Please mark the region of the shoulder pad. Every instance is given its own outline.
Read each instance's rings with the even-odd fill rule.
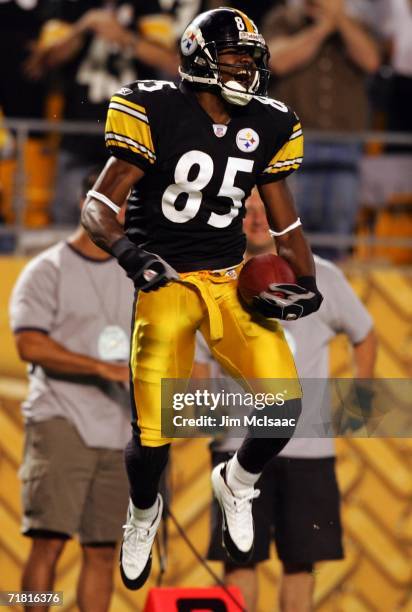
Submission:
[[[132,101],[137,98],[145,97],[145,94],[164,90],[177,89],[177,86],[172,81],[154,80],[139,80],[122,87],[114,95],[120,96],[126,98],[130,98]]]
[[[255,96],[255,99],[259,102],[264,105],[270,110],[276,110],[278,113],[289,114],[294,112],[284,103],[278,100],[265,96]]]

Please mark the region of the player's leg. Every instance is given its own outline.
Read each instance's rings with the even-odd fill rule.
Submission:
[[[257,604],[259,596],[258,581],[258,564],[270,558],[270,544],[272,537],[272,531],[271,533],[274,500],[276,489],[276,483],[273,476],[272,462],[268,462],[256,486],[260,489],[260,495],[254,503],[252,509],[255,528],[253,553],[246,565],[240,566],[227,558],[225,565],[225,583],[229,586],[238,586],[242,593],[246,604],[246,609],[251,612],[257,609]]]
[[[312,564],[282,563],[282,575],[280,583],[279,600],[279,608],[281,612],[312,612],[313,608],[313,597],[315,582]]]
[[[23,570],[21,587],[23,591],[53,591],[56,566],[68,538],[67,534],[43,530],[33,530],[26,534],[31,538],[31,546],[29,556],[26,562]],[[36,606],[31,606],[26,610],[41,612],[48,610],[48,605],[40,605]]]
[[[152,544],[162,516],[163,500],[158,492],[160,479],[167,462],[171,439],[162,436],[161,425],[161,380],[169,378],[189,378],[192,369],[196,328],[204,315],[205,309],[194,289],[179,283],[173,283],[155,292],[140,293],[135,308],[135,321],[133,331],[131,362],[131,391],[134,427],[132,439],[127,446],[125,454],[126,467],[130,485],[130,501],[121,554],[121,570],[123,580],[128,588],[135,589],[142,587],[150,572]]]
[[[252,316],[242,308],[237,297],[236,283],[227,283],[224,298],[219,302],[225,332],[223,338],[217,342],[211,342],[206,325],[202,325],[202,331],[215,357],[232,376],[242,380],[254,392],[275,393],[276,378],[283,389],[287,378],[288,399],[282,407],[276,406],[270,409],[275,417],[286,417],[292,425],[277,428],[275,438],[256,437],[254,432],[248,434],[234,457],[225,465],[217,466],[212,472],[212,484],[224,516],[224,536],[226,548],[233,559],[238,562],[247,562],[253,551],[253,524],[251,506],[252,502],[260,493],[254,488],[265,464],[283,448],[292,435],[301,410],[300,397],[300,388],[292,355],[279,325],[274,321]]]
[[[111,597],[113,590],[113,574],[114,562],[116,554],[116,542],[109,543],[82,545],[82,563],[77,586],[77,604],[81,612],[105,612],[109,610]]]
[[[225,575],[225,584],[228,586],[233,586],[238,588],[242,594],[245,603],[245,607],[248,612],[253,612],[257,609],[258,595],[258,583],[257,568],[255,564],[251,562],[244,566],[240,566],[230,561],[226,562],[224,567]]]
[[[113,589],[113,573],[116,545],[122,538],[122,526],[128,503],[128,480],[124,469],[123,450],[94,449],[97,459],[93,479],[90,484],[87,497],[83,506],[81,521],[78,531],[79,537],[82,547],[82,563],[77,588],[77,601],[79,609],[83,612],[102,612],[109,609],[110,601]]]
[[[222,514],[219,510],[219,506],[216,499],[213,500],[211,510],[211,533],[207,556],[208,560],[224,562],[224,576],[225,584],[229,586],[237,586],[241,591],[247,610],[251,612],[256,609],[258,597],[257,565],[261,562],[267,560],[270,554],[269,549],[271,537],[271,519],[273,512],[273,495],[274,489],[271,472],[266,469],[258,483],[262,493],[253,505],[253,516],[256,527],[255,542],[252,556],[246,565],[239,565],[233,562],[227,554],[222,541]],[[235,452],[220,452],[212,450],[212,467],[227,461],[233,456]]]
[[[92,451],[85,446],[73,425],[61,417],[26,426],[26,438],[23,465],[20,472],[23,485],[23,533],[32,539],[31,551],[23,572],[22,583],[23,590],[34,591],[53,591],[56,564],[64,548],[66,542],[77,530],[80,520],[81,509],[85,500],[90,480],[94,471]],[[37,610],[46,610],[47,606],[38,606]]]
[[[279,559],[282,561],[283,573],[280,585],[279,599],[281,612],[310,612],[313,608],[313,593],[315,584],[314,563],[321,561],[339,559],[343,558],[342,541],[342,533],[339,506],[339,493],[334,470],[334,457],[316,458],[290,458],[281,456],[270,462],[276,464],[277,494],[274,513],[275,539]]]

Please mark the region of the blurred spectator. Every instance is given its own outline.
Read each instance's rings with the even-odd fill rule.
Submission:
[[[0,63],[0,107],[5,117],[22,118],[42,118],[44,112],[45,90],[43,81],[34,82],[26,77],[24,66],[38,37],[42,20],[42,11],[47,0],[16,1],[12,0],[1,0],[0,5],[0,55],[2,59]]]
[[[162,12],[156,0],[132,3],[125,0],[49,0],[49,18],[43,29],[43,43],[38,46],[31,59],[29,66],[30,74],[35,78],[46,71],[61,66],[64,79],[65,119],[92,121],[103,126],[105,119],[108,101],[113,93],[126,83],[150,76],[155,79],[159,70],[171,76],[176,76],[178,62],[172,47],[174,43],[171,17]],[[107,158],[101,135],[69,134],[63,138],[58,166],[55,199],[52,207],[54,222],[61,224],[74,224],[77,220],[77,212],[73,204],[79,191],[80,179],[84,171]]]
[[[234,0],[229,3],[231,7],[240,10],[248,15],[254,22],[260,31],[262,29],[266,15],[270,10],[277,6],[285,3],[285,0],[260,0],[257,2],[250,2],[250,0]],[[208,4],[208,8],[217,8],[223,5],[220,0],[210,0]]]
[[[21,468],[23,515],[22,532],[32,540],[30,554],[24,569],[21,589],[29,591],[53,591],[56,565],[68,539],[77,533],[82,547],[82,565],[77,587],[77,600],[79,610],[108,610],[113,586],[113,566],[116,543],[121,535],[121,527],[127,507],[128,489],[123,460],[123,448],[129,436],[128,361],[132,300],[129,281],[119,269],[116,261],[93,244],[80,226],[66,242],[61,242],[34,258],[23,271],[14,288],[10,305],[11,323],[20,357],[31,364],[29,394],[23,405],[25,424],[25,446],[23,464]],[[96,179],[95,173],[86,177],[83,198]],[[44,605],[34,609],[45,611],[49,607]]]
[[[301,120],[304,128],[328,132],[335,131],[354,132],[366,129],[368,122],[368,103],[365,82],[366,74],[375,72],[379,68],[380,58],[379,49],[374,39],[360,19],[364,3],[353,1],[345,4],[344,0],[290,0],[286,6],[277,9],[267,17],[264,34],[271,52],[270,66],[277,78],[271,94],[294,108]],[[335,233],[350,236],[354,230],[358,204],[358,165],[361,153],[361,145],[339,142],[331,138],[328,142],[307,142],[305,150],[305,161],[301,170],[290,184],[294,188],[297,205],[307,231]],[[332,258],[343,254],[338,249],[313,249]]]
[[[193,20],[195,16],[208,9],[212,8],[211,3],[206,0],[161,0],[162,7],[164,7],[170,4],[170,9],[174,22],[174,33],[176,41],[179,40],[189,23]],[[217,5],[220,6],[222,2]]]
[[[393,71],[389,84],[389,90],[387,112],[387,126],[388,130],[412,132],[412,115],[411,111],[412,103],[412,0],[377,0],[377,7],[376,11],[377,17],[376,27],[387,40],[389,44],[389,64]]]
[[[25,64],[38,37],[42,19],[42,13],[46,0],[33,0],[27,1],[1,0],[0,5],[0,166],[0,223],[12,223],[16,217],[12,207],[15,179],[16,159],[15,133],[1,126],[2,115],[7,118],[34,119],[43,118],[45,110],[46,89],[44,81],[32,82],[25,73]],[[35,162],[42,159],[44,152],[44,142],[41,134],[32,132],[25,148],[26,163]],[[1,234],[0,239],[0,252],[14,249],[14,235]],[[47,222],[47,215],[26,215],[26,220],[32,226]],[[30,187],[39,187],[35,179],[28,181],[28,196]]]

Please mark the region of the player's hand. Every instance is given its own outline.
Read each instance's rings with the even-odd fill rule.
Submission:
[[[118,21],[115,13],[113,10],[105,8],[98,8],[87,11],[79,21],[78,26],[79,31],[84,32],[91,32],[110,43],[117,43],[121,44],[126,34],[125,30]]]
[[[354,432],[363,427],[369,427],[373,429],[376,424],[376,419],[372,419],[373,405],[373,401],[375,397],[375,393],[368,380],[356,379],[347,385],[345,397],[340,398],[341,402],[334,412],[333,418],[335,434],[339,436]],[[378,414],[377,419],[382,418],[383,414]]]
[[[157,255],[146,251],[131,242],[127,237],[123,237],[114,244],[112,248],[112,252],[120,264],[126,272],[127,276],[132,280],[136,288],[146,292],[156,290],[173,280],[178,280],[180,275],[165,261]]]
[[[97,375],[106,380],[117,382],[128,382],[130,376],[129,369],[128,365],[119,364],[115,364],[108,362],[104,362],[102,361],[97,363],[96,370]]]
[[[308,315],[318,310],[322,302],[323,298],[318,289],[314,277],[302,277],[298,280],[298,284],[270,284],[267,291],[261,292],[259,296],[254,298],[253,304],[253,308],[261,314],[269,318],[276,318],[282,320],[294,320]]]
[[[305,11],[307,16],[314,20],[315,23],[323,29],[325,35],[332,33],[336,28],[336,21],[334,13],[328,8],[328,4],[329,0],[313,0],[305,5]]]

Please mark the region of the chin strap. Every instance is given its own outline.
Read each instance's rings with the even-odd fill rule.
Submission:
[[[283,230],[279,232],[270,229],[269,232],[271,236],[276,237],[277,237],[281,236],[302,225],[300,218],[299,216],[295,222],[291,224]]]
[[[227,101],[232,104],[243,106],[249,103],[253,96],[258,95],[253,92],[249,91],[240,84],[234,80],[223,83],[218,76],[212,77],[203,77],[190,75],[184,71],[180,65],[178,71],[183,80],[186,80],[192,83],[197,83],[207,85],[215,85],[220,88],[222,97]],[[259,80],[259,76],[257,73],[251,86],[251,87],[255,87]]]
[[[117,214],[120,212],[121,208],[109,199],[108,197],[101,193],[94,190],[89,190],[86,197],[89,198],[93,198],[99,201],[107,206],[111,209]]]

